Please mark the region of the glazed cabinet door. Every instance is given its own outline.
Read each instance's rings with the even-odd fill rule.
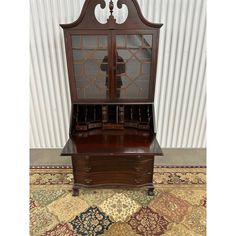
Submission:
[[[86,32],[70,33],[70,44],[71,50],[67,50],[71,63],[69,63],[69,73],[71,88],[76,101],[97,102],[99,101],[104,102],[120,101],[125,102],[139,102],[152,102],[154,97],[155,81],[157,56],[154,52],[157,48],[158,37],[157,33],[150,31],[129,31],[110,30],[102,32],[90,31]]]
[[[79,100],[90,100],[95,99],[99,100],[104,100],[110,97],[109,90],[110,83],[108,78],[109,70],[109,58],[108,53],[109,44],[108,46],[109,36],[106,34],[99,34],[95,35],[87,34],[83,34],[79,35],[71,35],[72,54],[73,68],[73,76],[75,81],[77,98]]]
[[[124,34],[124,32],[116,31],[113,36],[113,41],[115,41],[114,53],[116,57],[115,62],[115,98],[123,100],[145,100],[150,99],[151,95],[152,85],[151,76],[152,78],[152,63],[153,55],[152,51],[153,47],[153,35],[150,33],[142,33],[136,32]]]

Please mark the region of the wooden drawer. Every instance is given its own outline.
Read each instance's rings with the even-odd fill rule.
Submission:
[[[81,172],[89,173],[100,172],[122,171],[137,172],[143,173],[146,172],[152,172],[153,168],[154,157],[150,156],[144,157],[140,156],[142,157],[136,156],[138,157],[131,156],[133,157],[121,156],[107,156],[109,157],[93,156],[89,157],[87,156],[83,157],[79,156],[80,157],[74,156],[72,159],[74,173]]]
[[[76,184],[85,185],[85,186],[102,185],[133,185],[133,186],[150,185],[152,182],[152,172],[148,173],[140,175],[140,174],[128,172],[114,172],[94,173],[79,173],[79,172],[74,175],[74,180]]]

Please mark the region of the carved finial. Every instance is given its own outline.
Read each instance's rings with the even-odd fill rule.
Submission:
[[[114,4],[112,0],[110,0],[109,5],[109,7],[111,15],[113,14]]]

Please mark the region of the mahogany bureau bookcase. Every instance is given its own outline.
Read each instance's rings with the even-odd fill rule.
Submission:
[[[69,135],[69,139],[62,150],[61,156],[71,156],[72,160],[74,181],[73,195],[78,195],[80,187],[105,187],[138,187],[145,187],[149,195],[154,195],[153,178],[154,155],[163,155],[155,134],[155,125],[154,98],[159,38],[159,32],[162,24],[154,24],[147,21],[143,16],[136,0],[118,0],[116,5],[113,1],[95,0],[86,0],[79,18],[73,23],[60,25],[64,31],[67,64],[72,105]],[[114,8],[121,9],[125,4],[129,14],[123,22],[118,22],[114,16]],[[95,9],[98,7],[105,10],[106,6],[110,12],[106,23],[100,22],[95,15]]]

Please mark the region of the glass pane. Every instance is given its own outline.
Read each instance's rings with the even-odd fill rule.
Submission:
[[[83,36],[83,48],[90,49],[98,48],[98,37],[96,36]]]
[[[143,47],[149,48],[152,47],[152,35],[143,35]]]
[[[150,48],[144,48],[146,49],[141,49],[136,52],[136,57],[142,61],[151,61],[151,59],[152,53]]]
[[[72,46],[75,48],[81,48],[81,44],[82,40],[81,36],[72,36]]]
[[[132,54],[129,50],[125,49],[120,49],[117,51],[120,57],[124,60],[126,60],[132,57]]]
[[[76,61],[83,60],[83,59],[85,56],[83,51],[81,50],[73,50],[73,60]]]
[[[107,42],[107,36],[98,35],[100,36],[92,35],[85,35],[81,36],[72,36],[73,59],[74,69],[74,76],[76,81],[77,91],[77,97],[80,99],[104,99],[109,95],[108,90],[109,86],[107,78],[108,71]]]
[[[99,39],[98,43],[99,41],[99,48],[107,48],[108,44],[107,46],[107,36],[98,36],[98,41]]]
[[[126,74],[128,77],[133,79],[134,78],[138,77],[140,75],[140,71],[141,65],[140,61],[134,58],[132,58],[126,62],[126,66],[127,66],[126,70]]]
[[[142,72],[140,73],[150,76],[151,64],[149,63],[143,63],[142,66]]]
[[[117,35],[116,42],[117,47],[119,48],[126,47],[126,36],[124,35]]]
[[[149,88],[151,76],[152,49],[152,35],[117,35],[116,40],[120,42],[117,43],[116,68],[116,92],[116,97],[123,99],[145,99],[149,98]],[[122,37],[127,39],[127,43],[125,47],[119,48],[121,41]]]
[[[127,48],[138,48],[142,46],[142,36],[140,35],[127,35]]]

